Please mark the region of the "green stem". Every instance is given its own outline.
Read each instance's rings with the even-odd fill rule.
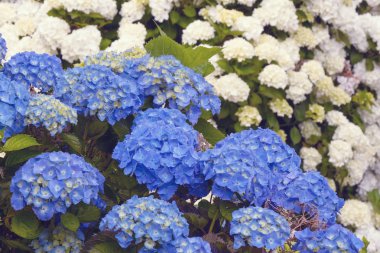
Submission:
[[[215,215],[214,215],[210,226],[209,229],[208,233],[212,233],[214,226],[218,216],[218,212],[216,212]]]

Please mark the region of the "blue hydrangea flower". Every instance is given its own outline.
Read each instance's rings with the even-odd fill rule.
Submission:
[[[103,192],[104,177],[98,170],[84,160],[83,158],[76,155],[62,152],[53,152],[51,153],[44,153],[36,157],[29,160],[19,169],[11,180],[10,191],[12,192],[11,203],[12,207],[16,210],[21,210],[27,205],[31,205],[34,212],[40,220],[46,221],[51,219],[55,213],[65,213],[70,206],[83,202],[87,204],[93,204],[100,198],[98,194]]]
[[[181,238],[175,241],[174,245],[176,246],[176,252],[179,253],[187,253],[191,252],[204,253],[211,253],[211,249],[210,244],[199,237],[194,237],[190,238]]]
[[[38,54],[34,52],[23,52],[15,55],[11,57],[11,59],[4,64],[4,74],[8,76],[10,79],[23,84],[28,88],[33,87],[38,89],[45,93],[51,91],[52,88],[58,84],[56,83],[62,82],[63,70],[60,59],[55,56],[53,56],[46,54]]]
[[[31,96],[31,98],[26,112],[25,119],[25,125],[34,125],[38,127],[41,126],[45,127],[50,133],[53,136],[58,133],[61,133],[68,123],[75,124],[77,123],[77,114],[75,110],[56,99],[55,100],[54,96],[38,94]]]
[[[134,59],[126,63],[124,70],[130,76],[138,76],[137,80],[139,87],[143,90],[145,95],[149,96],[153,96],[153,101],[154,105],[159,106],[168,105],[169,108],[185,111],[191,123],[195,124],[201,114],[201,109],[210,111],[214,114],[219,113],[221,104],[220,100],[214,93],[213,87],[199,74],[195,72],[191,69],[184,66],[176,59],[172,56],[161,56],[156,58],[152,57],[150,58],[144,57],[139,60]]]
[[[109,68],[98,65],[91,65],[89,66],[73,68],[66,71],[64,75],[67,82],[62,82],[55,88],[55,96],[67,104],[72,106],[85,115],[96,115],[102,121],[106,120],[113,125],[118,121],[127,117],[138,110],[143,103],[143,98],[140,94],[135,81],[129,78],[122,78],[114,73]]]
[[[5,59],[7,51],[7,47],[5,39],[3,38],[1,34],[0,35],[0,63]]]
[[[114,206],[110,212],[101,220],[99,227],[101,231],[108,230],[117,233],[115,237],[122,248],[126,248],[133,243],[137,244],[144,243],[144,247],[148,250],[153,250],[170,243],[180,238],[188,236],[189,230],[189,226],[186,220],[182,215],[175,203],[169,203],[165,201],[153,198],[153,196],[140,198],[134,196],[123,204]]]
[[[91,65],[100,65],[105,66],[113,70],[114,72],[119,73],[123,73],[126,64],[126,60],[138,58],[140,58],[146,55],[146,51],[142,48],[138,47],[136,47],[129,50],[122,52],[121,53],[117,52],[102,51],[95,55],[86,57],[84,61],[84,65],[86,66]]]
[[[254,150],[246,147],[241,141],[241,133],[237,134],[232,134],[223,140],[217,143],[214,148],[208,150],[202,154],[203,166],[203,171],[206,180],[213,179],[212,193],[224,200],[237,200],[236,193],[245,200],[260,206],[270,197],[271,191],[277,179],[268,166],[267,162],[261,159]]]
[[[4,74],[0,73],[0,129],[5,129],[4,136],[4,140],[14,134],[22,132],[24,128],[24,118],[27,108],[29,101],[29,91],[21,84],[12,81],[7,78]]]
[[[84,238],[84,234],[79,230],[75,233],[67,229],[60,225],[56,227],[51,231],[48,229],[43,230],[37,239],[33,240],[30,245],[32,249],[33,249],[35,253],[43,253],[47,252],[56,253],[63,253],[67,252],[74,253],[80,253],[83,245]]]
[[[232,217],[230,233],[234,238],[234,249],[238,249],[246,245],[262,248],[264,247],[271,250],[284,245],[290,236],[290,226],[285,218],[272,210],[259,207],[251,207],[238,209],[232,213]]]
[[[337,213],[342,207],[344,203],[343,199],[339,198],[335,192],[330,187],[326,179],[317,172],[311,172],[303,173],[295,172],[289,174],[285,177],[284,177],[280,183],[276,185],[276,190],[271,201],[277,205],[286,209],[299,213],[306,211],[312,216],[318,217],[320,221],[331,224],[335,222]]]
[[[295,250],[299,251],[303,253],[312,253],[316,252],[321,253],[339,253],[343,252],[352,253],[357,253],[364,247],[364,243],[359,239],[350,231],[338,224],[335,224],[324,230],[312,231],[308,228],[301,231],[296,231],[295,235],[297,242],[293,248]]]
[[[113,158],[119,161],[119,167],[124,170],[125,175],[130,175],[135,174],[137,181],[141,184],[146,184],[149,190],[157,190],[161,197],[167,200],[175,193],[179,185],[191,185],[204,183],[204,179],[200,172],[198,156],[197,150],[198,146],[198,133],[185,121],[185,117],[180,115],[179,111],[171,109],[151,109],[141,113],[134,120],[139,123],[134,125],[132,133],[126,136],[124,141],[118,143],[113,152]],[[175,118],[179,119],[174,123]],[[207,194],[207,191],[201,194]]]

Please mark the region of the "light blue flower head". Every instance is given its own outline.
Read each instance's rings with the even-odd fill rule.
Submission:
[[[171,109],[150,109],[137,115],[131,134],[127,135],[123,141],[117,144],[113,153],[113,158],[119,161],[119,166],[127,176],[134,174],[140,184],[146,184],[149,190],[158,190],[158,194],[164,199],[170,199],[180,185],[187,186],[194,186],[196,185],[205,190],[197,193],[193,190],[192,194],[204,195],[208,193],[207,188],[199,186],[206,182],[200,171],[198,155],[198,133],[186,121],[186,117],[177,110]]]
[[[75,233],[65,228],[61,225],[55,227],[52,231],[48,229],[43,230],[39,237],[31,242],[30,247],[37,253],[51,252],[54,253],[64,253],[68,252],[73,253],[80,253],[83,245],[84,234],[79,230]]]
[[[160,107],[165,105],[170,108],[180,110],[186,113],[191,123],[195,124],[198,120],[201,114],[201,109],[212,112],[214,114],[219,113],[221,104],[220,100],[215,94],[212,85],[207,82],[202,76],[191,69],[181,64],[175,57],[168,55],[163,56],[135,59],[126,62],[123,75],[136,78],[139,86],[146,96],[152,96],[154,105]]]
[[[186,220],[182,215],[175,203],[171,203],[161,200],[152,198],[154,196],[138,198],[134,196],[123,204],[114,206],[110,212],[101,220],[99,227],[101,231],[112,231],[116,233],[116,238],[119,244],[122,248],[126,248],[133,243],[137,244],[144,243],[145,250],[152,250],[157,249],[164,245],[171,243],[180,238],[187,237],[189,233],[189,226]]]
[[[284,177],[281,182],[276,185],[276,189],[272,198],[271,201],[281,207],[299,214],[306,211],[312,217],[318,218],[319,222],[331,224],[335,223],[337,213],[342,207],[344,203],[343,199],[339,198],[335,192],[330,187],[326,179],[317,172],[308,172],[304,173],[298,172],[293,172]]]
[[[69,123],[73,124],[77,124],[77,115],[76,111],[72,108],[64,104],[57,99],[54,98],[54,96],[41,94],[36,94],[31,97],[26,113],[25,118],[25,125],[43,126],[49,131],[52,136],[62,132],[63,130]]]
[[[312,253],[316,252],[321,253],[342,252],[353,253],[357,253],[364,247],[364,243],[353,234],[352,232],[338,224],[335,224],[323,230],[312,231],[308,228],[301,231],[295,231],[295,238],[297,239],[297,243],[293,247],[293,249],[303,253]]]
[[[4,74],[0,73],[0,130],[3,129],[4,131],[4,140],[14,134],[22,132],[24,128],[24,117],[26,112],[30,97],[29,92],[26,87],[22,85],[7,78]]]
[[[89,66],[72,68],[67,70],[64,75],[67,82],[61,82],[55,89],[55,96],[63,102],[77,109],[78,113],[82,113],[86,116],[91,115],[96,115],[102,121],[106,120],[112,125],[118,121],[127,117],[131,114],[137,112],[140,107],[143,103],[144,99],[140,94],[136,83],[133,79],[123,78],[117,75],[110,69],[106,67],[98,65],[91,65]]]
[[[279,214],[269,209],[258,207],[252,207],[238,209],[232,213],[232,217],[230,233],[234,238],[234,250],[244,246],[251,246],[259,248],[264,248],[272,250],[278,247],[283,246],[290,236],[290,227],[286,219]]]
[[[86,204],[96,204],[100,199],[99,193],[103,192],[104,177],[98,170],[84,160],[83,158],[76,155],[62,152],[54,152],[50,153],[44,153],[36,157],[29,160],[19,169],[11,180],[10,191],[12,192],[11,203],[12,207],[16,210],[20,210],[28,205],[32,206],[34,212],[40,220],[44,221],[49,220],[56,214],[61,213],[65,213],[70,206],[83,202]]]
[[[10,78],[10,79],[22,84],[27,88],[33,87],[38,89],[45,93],[52,91],[53,87],[57,86],[58,83],[62,82],[63,70],[60,59],[55,56],[50,55],[46,54],[38,54],[34,52],[23,52],[15,55],[11,57],[11,59],[4,64],[4,74]]]

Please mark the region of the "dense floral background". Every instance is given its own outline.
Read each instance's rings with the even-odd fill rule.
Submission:
[[[380,87],[380,0],[130,0],[2,0],[0,4],[0,129],[1,209],[0,245],[4,252],[287,252],[380,252],[380,105],[377,94]]]

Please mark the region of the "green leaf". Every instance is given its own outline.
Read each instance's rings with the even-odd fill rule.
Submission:
[[[256,106],[262,103],[262,99],[261,98],[258,94],[255,93],[251,93],[251,94],[248,100],[248,103],[253,106]]]
[[[176,11],[172,11],[171,13],[170,11],[169,18],[172,24],[176,24],[178,22],[180,18],[180,14]]]
[[[211,219],[213,219],[215,215],[219,215],[219,211],[218,206],[214,205],[211,205],[209,209],[208,210],[208,217]]]
[[[88,127],[88,137],[95,140],[100,138],[101,137],[107,132],[109,125],[107,122],[105,122],[98,120],[93,120],[95,121],[91,121]]]
[[[203,75],[206,75],[213,71],[213,67],[208,61],[212,56],[220,52],[220,48],[215,47],[209,48],[204,47],[200,46],[195,48],[187,47],[181,45],[165,35],[162,35],[149,41],[146,45],[146,50],[153,56],[172,55],[180,61],[184,65],[195,70]]]
[[[112,127],[114,131],[118,136],[119,140],[123,140],[124,139],[126,135],[130,133],[130,127],[127,121],[126,120],[122,120],[117,122],[116,123],[116,124],[112,126]]]
[[[7,167],[12,167],[16,165],[18,165],[42,153],[40,152],[42,151],[37,151],[31,150],[25,149],[27,150],[21,150],[13,152],[8,153],[6,158],[5,165]]]
[[[78,217],[70,213],[66,213],[61,216],[61,222],[63,226],[72,231],[75,232],[77,231],[80,225],[80,221],[79,221]]]
[[[77,214],[77,218],[78,218],[80,222],[92,222],[96,221],[100,218],[101,212],[97,207],[90,205],[81,204],[79,207]]]
[[[260,85],[258,92],[260,94],[269,98],[280,98],[280,99],[285,97],[284,91],[282,90],[276,89],[272,87],[269,87],[264,85]]]
[[[228,73],[230,73],[234,72],[234,69],[229,62],[230,61],[224,60],[226,59],[222,59],[217,62],[218,66]]]
[[[200,118],[198,122],[194,127],[196,130],[203,134],[204,138],[211,144],[214,145],[219,141],[225,138],[225,136],[222,132],[217,129],[211,124],[205,120],[201,118]]]
[[[203,217],[193,213],[185,213],[184,215],[188,222],[190,224],[199,229],[203,229],[208,223],[208,220],[204,218]]]
[[[376,213],[380,214],[380,193],[378,189],[375,189],[370,192],[367,193],[367,196],[369,201],[372,205],[373,208]]]
[[[306,102],[303,102],[294,106],[294,114],[297,121],[301,122],[305,120],[306,118],[307,105]]]
[[[278,120],[277,119],[273,112],[269,111],[268,111],[266,115],[266,119],[269,127],[273,130],[275,130],[275,131],[280,129]]]
[[[82,149],[82,145],[81,142],[77,136],[73,134],[68,133],[64,133],[63,135],[62,133],[62,138],[64,142],[70,146],[74,151],[80,154]]]
[[[29,135],[24,134],[21,134],[13,136],[7,140],[2,149],[2,151],[8,152],[11,151],[15,151],[24,149],[29,147],[36,146],[40,145],[36,140],[35,138]]]
[[[352,65],[359,63],[363,58],[363,55],[360,53],[356,51],[352,51],[350,55],[350,60]]]
[[[106,38],[102,38],[100,45],[100,50],[104,50],[110,46],[112,42],[110,39]]]
[[[365,61],[365,66],[367,71],[373,71],[374,69],[374,64],[373,60],[369,59],[368,57]]]
[[[18,240],[9,240],[4,238],[0,238],[0,242],[1,241],[5,244],[12,249],[18,249],[23,251],[32,252],[32,251],[27,245],[22,242]]]
[[[362,240],[364,244],[364,246],[360,251],[360,253],[367,253],[367,249],[370,242],[368,241],[366,237],[365,238],[363,235]]]
[[[302,137],[297,127],[293,127],[290,132],[290,136],[291,140],[294,145],[298,144],[301,140]]]
[[[221,201],[221,203],[219,205],[220,212],[222,217],[228,221],[231,221],[232,219],[232,212],[238,209],[233,203],[226,201]]]
[[[188,6],[185,6],[183,10],[184,14],[188,17],[194,17],[196,16],[196,12],[195,8],[191,5],[186,5]]]
[[[40,226],[39,222],[34,213],[28,210],[23,210],[15,213],[17,214],[12,218],[11,227],[11,231],[18,235],[19,236],[26,239],[34,239],[38,237],[42,230]]]
[[[122,253],[123,251],[120,247],[116,242],[104,242],[102,243],[97,244],[88,252],[91,253],[111,253],[109,252],[116,253]],[[133,251],[127,251],[133,253],[135,252]]]

